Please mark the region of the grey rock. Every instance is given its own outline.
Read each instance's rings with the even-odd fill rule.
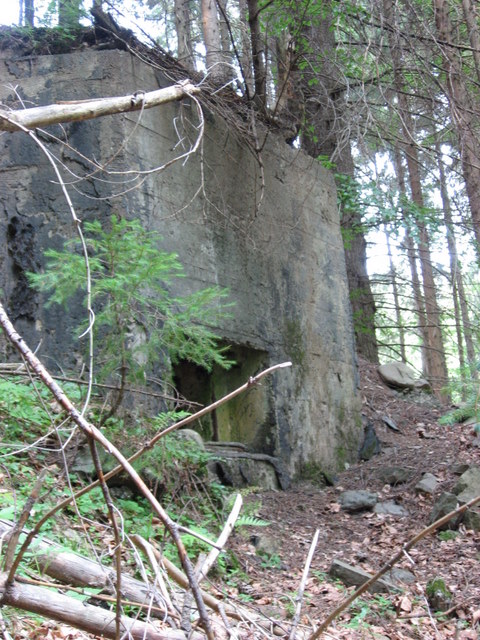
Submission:
[[[430,385],[427,380],[417,377],[414,370],[401,362],[391,362],[378,367],[378,372],[383,381],[388,385],[395,388],[416,390],[420,389],[429,390],[431,389]]]
[[[472,509],[468,509],[465,513],[462,520],[462,524],[467,530],[480,531],[480,513],[477,511]]]
[[[439,578],[434,578],[427,583],[426,588],[427,599],[431,608],[435,611],[446,611],[452,606],[452,595],[447,588],[443,579]]]
[[[340,560],[336,559],[332,562],[328,572],[331,577],[341,580],[346,586],[359,586],[363,584],[372,577],[371,575],[361,569],[348,564]],[[368,589],[371,593],[394,592],[399,590],[397,586],[384,579],[380,579]]]
[[[429,524],[431,524],[454,510],[458,507],[458,497],[451,493],[443,492],[433,507],[429,519]],[[439,530],[454,530],[458,527],[461,517],[456,517],[439,527]]]
[[[339,497],[339,502],[343,510],[347,512],[352,513],[368,510],[372,510],[378,499],[378,494],[363,490],[349,490],[342,493]]]
[[[453,490],[453,492],[457,497],[460,504],[464,504],[478,496],[480,496],[480,467],[476,466],[470,466],[460,477]]]
[[[198,449],[205,450],[205,444],[202,437],[199,433],[192,429],[185,428],[181,429],[177,432],[177,437],[179,437],[192,442],[197,445]]]
[[[134,499],[136,493],[129,486],[123,485],[111,487],[110,492],[115,499],[130,500]]]
[[[423,476],[421,480],[415,485],[415,492],[420,493],[431,495],[434,493],[438,485],[438,481],[436,477],[432,474],[427,472]]]
[[[404,517],[408,515],[408,511],[403,507],[399,505],[392,501],[386,501],[388,502],[376,503],[374,510],[376,514],[383,515],[390,515],[400,517]]]
[[[266,556],[270,557],[276,555],[278,555],[281,550],[281,541],[278,536],[273,535],[265,533],[256,534],[251,537],[251,541],[253,544],[258,555]]]
[[[394,467],[387,467],[380,469],[377,473],[377,477],[385,484],[396,485],[405,483],[412,479],[413,475],[412,470],[402,467]]]
[[[96,471],[94,463],[91,456],[90,448],[86,445],[82,445],[78,450],[74,460],[70,467],[71,472],[79,473],[91,477],[96,477]],[[97,446],[97,451],[101,466],[104,472],[107,472],[115,466],[115,459],[107,453],[103,448]]]
[[[411,572],[407,570],[400,568],[395,567],[385,574],[385,578],[386,580],[396,584],[411,584],[415,583],[416,579],[415,575]]]
[[[281,460],[264,454],[254,454],[246,452],[230,451],[217,460],[208,463],[209,474],[216,476],[219,482],[227,486],[236,487],[256,486],[266,490],[288,489],[290,483],[290,479]]]
[[[382,417],[382,420],[387,427],[396,432],[400,432],[400,430],[396,424],[390,417],[386,415]]]
[[[248,446],[244,443],[237,442],[215,441],[206,441],[205,444],[206,449],[215,455],[223,456],[224,455],[230,455],[230,453],[237,453],[248,452]]]
[[[452,472],[456,475],[461,475],[467,471],[469,469],[470,465],[466,463],[456,463],[452,468]]]
[[[364,439],[362,444],[359,450],[359,459],[363,461],[369,460],[374,456],[380,453],[381,448],[380,441],[371,422],[368,422],[364,429]]]

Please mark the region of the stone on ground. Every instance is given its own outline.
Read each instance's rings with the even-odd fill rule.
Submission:
[[[378,367],[378,373],[382,379],[388,386],[399,389],[422,390],[430,390],[430,385],[427,380],[417,377],[414,370],[401,362],[391,362]]]
[[[343,510],[350,513],[359,512],[373,509],[373,508],[377,502],[378,498],[377,494],[364,490],[349,490],[342,493],[339,497],[339,502]]]

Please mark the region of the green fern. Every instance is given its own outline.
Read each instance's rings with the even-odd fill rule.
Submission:
[[[240,515],[235,524],[235,527],[248,526],[259,527],[263,527],[268,526],[272,523],[269,522],[250,515]]]
[[[446,426],[451,426],[457,423],[461,423],[473,417],[478,417],[479,412],[478,409],[474,403],[469,403],[464,406],[457,408],[442,416],[438,419],[439,424]]]

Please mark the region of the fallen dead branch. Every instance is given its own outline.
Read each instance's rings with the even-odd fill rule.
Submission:
[[[289,637],[289,640],[295,640],[295,635],[300,619],[301,610],[303,601],[303,596],[310,568],[313,558],[318,541],[320,531],[317,529],[315,533],[311,544],[302,575],[301,583],[300,583],[296,599],[296,607]]]
[[[93,634],[112,639],[116,637],[116,613],[75,599],[57,592],[56,590],[23,583],[17,581],[13,583],[8,581],[8,575],[4,572],[0,577],[0,601],[2,605],[6,605],[34,613],[65,623],[82,630]],[[169,628],[161,629],[156,628],[153,624],[130,618],[122,614],[120,618],[122,635],[136,640],[184,640],[185,636],[183,631],[177,631]],[[201,634],[195,634],[197,639],[202,638]]]
[[[23,528],[29,517],[32,509],[34,505],[38,500],[41,488],[43,484],[46,474],[46,469],[42,469],[36,481],[32,491],[23,508],[18,520],[12,528],[8,542],[4,560],[4,569],[8,572],[13,564],[14,555],[18,540]]]
[[[193,85],[187,80],[173,86],[150,92],[138,92],[126,96],[99,98],[95,99],[57,104],[14,111],[3,108],[0,111],[0,130],[13,132],[18,130],[31,129],[61,123],[79,121],[125,112],[137,111],[154,107],[170,102],[179,100],[201,92],[200,88]]]
[[[217,538],[216,546],[211,549],[208,555],[198,571],[197,576],[200,583],[204,577],[206,577],[209,571],[213,566],[221,551],[224,547],[235,525],[235,523],[239,515],[243,502],[242,496],[238,493],[230,514],[218,539]]]
[[[99,589],[108,594],[114,594],[115,570],[100,563],[75,553],[63,550],[55,543],[43,537],[41,541],[37,539],[31,548],[32,560],[41,572],[63,583],[79,587],[89,587]],[[136,579],[123,572],[122,577],[122,594],[127,600],[134,601],[142,605],[148,605],[152,600],[159,609],[158,613],[153,612],[152,615],[165,616],[165,608],[162,603],[161,594],[156,592],[154,586]],[[0,539],[7,539],[15,528],[10,521],[0,520]]]
[[[120,465],[128,474],[140,492],[144,496],[171,536],[176,546],[181,564],[188,578],[197,607],[201,622],[209,640],[213,640],[213,633],[207,613],[191,561],[187,554],[179,533],[177,526],[148,488],[138,473],[119,450],[111,443],[95,425],[89,423],[77,409],[18,333],[10,321],[2,305],[0,303],[0,323],[9,341],[20,353],[28,364],[41,379],[44,384],[78,427],[85,433],[88,439],[92,439],[99,443],[104,449],[116,458]],[[17,560],[13,564],[6,581],[7,585],[13,584],[15,573],[18,566],[18,555]]]
[[[119,465],[114,472],[124,469],[147,500],[166,528],[176,545],[187,583],[185,587],[192,590],[201,624],[209,640],[213,640],[213,632],[202,593],[199,587],[199,580],[187,555],[179,534],[179,528],[148,489],[142,479],[121,452],[91,423],[78,411],[57,383],[17,332],[10,321],[2,305],[0,303],[0,324],[9,340],[22,356],[28,365],[42,381],[60,405],[87,436],[90,442],[96,442],[117,459]],[[119,608],[108,620],[97,615],[97,611],[93,610],[88,620],[82,620],[82,627],[77,619],[77,609],[68,608],[61,595],[62,602],[57,606],[57,599],[46,596],[44,588],[33,585],[20,585],[15,580],[16,572],[23,555],[37,532],[37,527],[33,533],[28,534],[8,573],[2,577],[2,587],[0,593],[0,604],[9,604],[67,622],[84,630],[103,633],[108,637],[118,637],[120,628],[126,625],[132,637],[167,637],[144,635],[145,629],[137,633],[133,626],[128,627],[130,620],[120,615]],[[279,368],[291,366],[291,363],[284,363],[272,367],[251,378],[244,385],[228,395],[197,413],[197,418],[254,385],[264,376]],[[238,500],[221,538],[223,545],[238,514],[239,504]],[[192,416],[159,433],[149,444],[151,446],[161,437],[191,421]],[[224,616],[224,606],[216,603],[215,610]],[[39,602],[51,601],[51,608],[37,603],[37,597]],[[115,583],[118,584],[119,573],[118,566],[115,575]],[[68,617],[58,617],[66,608]],[[111,475],[107,474],[102,479],[103,484]],[[215,561],[213,553],[208,563]],[[207,568],[200,574],[206,575]],[[59,509],[57,505],[53,513]],[[53,514],[50,510],[48,518]]]

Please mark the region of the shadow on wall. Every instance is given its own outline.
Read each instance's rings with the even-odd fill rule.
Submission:
[[[274,406],[272,389],[268,379],[264,379],[261,383],[223,405],[197,422],[195,428],[206,441],[227,442],[239,442],[245,444],[249,450],[273,455],[275,444],[275,429]],[[214,402],[245,383],[250,378],[269,366],[269,353],[241,345],[234,345],[229,348],[228,357],[236,362],[228,371],[215,366],[211,372],[184,360],[173,367],[174,383],[179,392],[188,400],[200,403],[204,406]]]

